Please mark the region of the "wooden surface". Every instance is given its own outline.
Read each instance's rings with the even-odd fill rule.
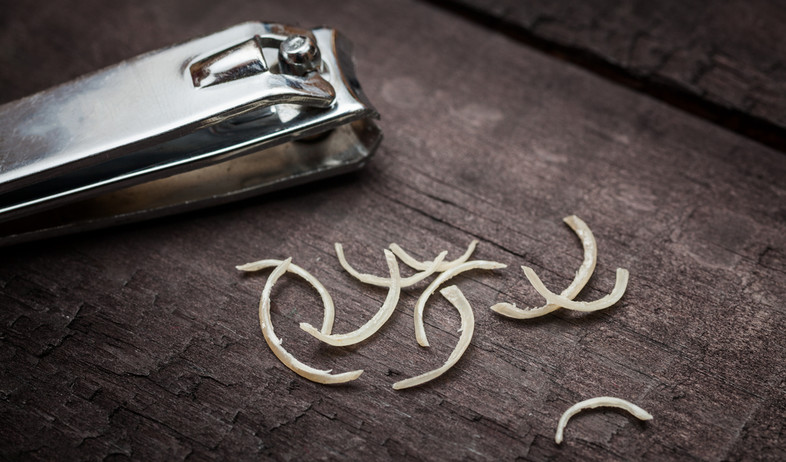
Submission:
[[[786,456],[786,339],[786,156],[526,47],[433,6],[414,2],[226,2],[174,1],[161,2],[109,2],[9,3],[2,5],[0,95],[4,102],[142,52],[251,19],[336,26],[354,41],[359,78],[382,115],[386,140],[363,172],[199,213],[0,250],[0,456],[30,459],[205,459],[504,460],[783,460]],[[477,324],[472,344],[455,368],[429,385],[408,391],[392,391],[391,383],[442,364],[457,340],[458,314],[437,296],[425,312],[431,349],[415,344],[411,310],[424,285],[405,290],[396,313],[378,334],[357,347],[324,347],[296,326],[303,321],[319,324],[322,313],[318,297],[303,281],[286,277],[276,287],[272,319],[287,348],[311,365],[344,371],[362,368],[365,372],[353,385],[333,387],[309,383],[282,366],[265,345],[257,321],[257,304],[266,274],[243,276],[233,266],[256,259],[291,257],[326,283],[338,305],[335,333],[361,326],[381,305],[386,291],[363,286],[342,272],[333,255],[333,242],[343,242],[350,262],[363,271],[384,274],[383,248],[393,241],[425,260],[445,249],[458,256],[473,237],[481,241],[475,257],[508,263],[504,271],[469,273],[454,280],[474,306]],[[612,288],[615,267],[629,268],[632,280],[622,301],[607,311],[587,315],[561,311],[534,321],[509,320],[487,309],[500,300],[527,306],[542,302],[517,268],[531,265],[556,292],[568,284],[581,261],[580,244],[560,219],[579,214],[593,229],[599,245],[598,270],[580,299],[597,299]],[[604,394],[632,400],[655,416],[645,425],[622,413],[598,410],[573,418],[560,447],[552,440],[559,415],[575,402]]]
[[[782,150],[786,149],[786,12],[783,2],[770,0],[726,0],[711,2],[624,0],[594,0],[578,2],[495,0],[430,0],[440,5],[562,58],[588,67],[621,83],[657,96],[677,106]]]

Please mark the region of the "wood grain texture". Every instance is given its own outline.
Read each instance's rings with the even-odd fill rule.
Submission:
[[[725,0],[718,2],[684,2],[673,0],[650,2],[644,0],[567,2],[499,0],[430,0],[448,9],[462,12],[465,16],[538,44],[541,48],[662,99],[743,134],[784,150],[784,130],[786,126],[786,27],[786,10],[782,2],[769,0]]]
[[[454,460],[781,460],[786,458],[786,338],[786,157],[449,15],[418,2],[223,2],[172,0],[145,4],[131,1],[4,5],[1,62],[2,100],[12,99],[141,52],[252,19],[335,26],[355,42],[359,77],[381,113],[386,138],[376,156],[363,172],[203,212],[0,250],[0,455],[5,458],[93,459]],[[474,237],[481,241],[475,256],[509,264],[507,271],[469,273],[454,280],[472,304],[477,322],[473,343],[456,367],[429,385],[398,393],[390,384],[442,364],[458,338],[458,314],[437,295],[425,312],[431,349],[420,348],[414,340],[412,308],[424,285],[405,290],[396,313],[376,337],[350,348],[324,347],[297,327],[302,320],[319,325],[322,313],[316,292],[297,278],[282,278],[274,292],[273,321],[287,348],[311,365],[344,371],[362,368],[366,372],[351,386],[328,387],[304,381],[280,364],[264,344],[257,320],[257,303],[266,275],[243,276],[233,266],[256,259],[287,257],[315,274],[330,290],[337,305],[336,333],[362,325],[380,306],[387,291],[363,286],[342,272],[333,253],[333,242],[343,242],[348,260],[361,271],[386,274],[382,249],[394,241],[424,260],[445,249],[456,257]],[[610,310],[587,315],[559,311],[533,322],[507,320],[487,308],[500,300],[528,306],[542,302],[517,268],[530,265],[556,291],[568,284],[581,260],[580,244],[560,220],[573,212],[587,221],[599,242],[597,272],[579,299],[596,299],[612,288],[615,267],[629,268],[632,280],[622,301]],[[561,447],[552,440],[559,415],[573,403],[602,394],[629,399],[655,415],[646,425],[614,411],[589,412],[571,420]]]

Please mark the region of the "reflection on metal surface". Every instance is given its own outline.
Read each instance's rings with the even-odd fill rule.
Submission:
[[[0,245],[210,205],[362,167],[382,137],[372,119],[378,116],[361,91],[354,74],[348,42],[333,29],[306,30],[274,24],[246,23],[216,34],[141,56],[35,95],[0,106]]]
[[[260,74],[268,70],[264,57],[261,43],[255,37],[221,52],[198,61],[189,67],[194,87],[206,87]]]

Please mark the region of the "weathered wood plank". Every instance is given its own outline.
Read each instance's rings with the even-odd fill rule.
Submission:
[[[131,2],[11,7],[3,20],[18,32],[3,35],[3,46],[42,56],[42,63],[2,67],[0,98],[9,99],[58,82],[66,74],[84,72],[143,51],[253,18],[336,26],[355,41],[360,78],[382,114],[386,138],[377,156],[363,172],[218,209],[0,251],[0,397],[0,452],[4,457],[232,459],[266,456],[275,459],[470,459],[485,460],[784,459],[784,329],[786,325],[786,159],[778,153],[538,53],[421,3],[292,1],[285,4],[235,1],[222,4],[174,0],[141,7]],[[398,311],[378,335],[356,347],[339,349],[321,346],[296,327],[300,321],[320,322],[319,297],[301,281],[286,278],[277,287],[273,321],[287,348],[316,366],[367,371],[354,385],[326,388],[301,379],[279,364],[262,341],[255,310],[265,275],[242,276],[232,266],[258,258],[291,256],[328,285],[338,305],[335,333],[361,325],[382,303],[386,291],[366,288],[342,273],[333,256],[332,243],[344,242],[349,260],[363,271],[385,273],[380,249],[395,241],[424,259],[445,248],[456,256],[473,237],[481,240],[476,257],[507,262],[510,269],[493,274],[474,272],[455,280],[474,307],[478,324],[468,354],[446,376],[420,389],[396,393],[389,385],[442,363],[457,340],[458,315],[437,296],[425,313],[432,349],[419,348],[413,339],[411,311],[420,287],[404,291]],[[581,299],[597,298],[610,289],[617,265],[631,270],[631,284],[619,307],[589,315],[559,312],[529,323],[504,319],[486,308],[495,301],[510,300],[524,306],[541,302],[516,267],[532,265],[551,288],[567,285],[580,261],[579,243],[559,221],[575,212],[591,225],[600,245],[599,269]],[[552,442],[558,415],[577,400],[607,394],[633,399],[656,417],[645,426],[614,412],[588,413],[571,422],[561,448]],[[60,56],[49,48],[62,41],[72,49]]]
[[[657,1],[631,0],[627,1],[597,0],[581,2],[568,2],[497,0],[430,0],[435,3],[498,30],[502,30],[544,50],[584,66],[734,130],[783,150],[786,146],[786,27],[786,10],[781,2],[771,0],[704,2]]]

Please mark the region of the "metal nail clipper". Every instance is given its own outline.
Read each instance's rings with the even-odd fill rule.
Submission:
[[[145,54],[40,93],[0,106],[0,245],[139,220],[214,205],[361,168],[381,141],[381,133],[374,121],[379,116],[363,94],[355,76],[349,42],[332,28],[303,29],[276,24],[245,23],[203,38]]]

